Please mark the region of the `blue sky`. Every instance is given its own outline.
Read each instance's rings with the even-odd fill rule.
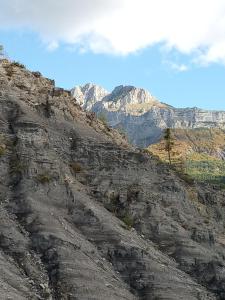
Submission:
[[[137,31],[135,26],[131,33],[127,28],[120,36],[122,26],[112,32],[111,22],[107,23],[103,17],[100,28],[97,21],[89,25],[91,29],[86,29],[86,25],[96,16],[91,14],[88,20],[79,16],[81,20],[78,25],[71,16],[71,23],[67,24],[64,18],[57,20],[55,10],[51,20],[42,18],[36,13],[37,7],[29,7],[27,0],[20,0],[20,10],[16,5],[17,1],[11,0],[11,7],[6,0],[0,0],[3,8],[0,15],[5,11],[3,22],[4,26],[0,26],[0,44],[3,44],[7,55],[12,59],[20,61],[32,70],[38,70],[45,76],[56,80],[56,85],[68,89],[87,82],[92,82],[100,85],[111,91],[116,85],[132,85],[145,88],[160,100],[177,107],[191,107],[196,106],[204,108],[225,110],[225,52],[223,48],[225,41],[225,35],[220,34],[221,28],[214,27],[212,31],[216,38],[210,33],[213,22],[210,13],[208,31],[197,35],[195,39],[188,35],[189,31],[185,32],[187,24],[183,24],[184,32],[176,31],[174,26],[167,33],[165,25],[160,25],[161,29],[156,32],[152,29],[146,29],[143,34],[141,26]],[[113,19],[111,11],[115,10],[121,14],[122,8],[109,0],[109,7],[104,8]],[[94,0],[96,4],[95,9],[99,21],[102,11],[97,8],[98,0]],[[23,24],[25,15],[35,13],[33,18],[29,19]],[[76,1],[82,17],[82,7],[78,6],[82,2],[74,0],[73,5]],[[86,32],[77,32],[77,28],[85,28]],[[86,0],[85,13],[91,1]],[[64,11],[65,17],[69,18],[69,11]],[[45,3],[53,4],[52,0],[46,0]],[[107,30],[101,31],[104,24]],[[11,16],[14,8],[15,17]],[[223,14],[220,20],[225,21]],[[69,5],[70,0],[65,0]],[[208,4],[214,3],[208,0]],[[187,39],[182,38],[186,34]],[[216,6],[215,12],[219,11]],[[214,17],[218,18],[216,12]],[[132,2],[141,3],[134,0]],[[209,10],[213,8],[209,6]]]

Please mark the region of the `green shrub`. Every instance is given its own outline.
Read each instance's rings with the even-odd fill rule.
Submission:
[[[225,183],[220,183],[219,186],[220,189],[225,189]]]
[[[178,172],[178,176],[187,183],[189,184],[193,184],[194,182],[194,178],[189,175],[189,174]]]
[[[11,164],[11,166],[10,173],[13,174],[21,174],[25,169],[26,171],[27,166],[18,160],[14,160]]]
[[[131,216],[127,214],[121,219],[123,221],[126,226],[126,229],[130,230],[133,226],[134,225],[134,221],[132,217],[133,216]]]
[[[118,199],[111,199],[111,201],[104,204],[104,207],[109,211],[117,215],[117,211],[118,211],[119,204],[117,200]]]

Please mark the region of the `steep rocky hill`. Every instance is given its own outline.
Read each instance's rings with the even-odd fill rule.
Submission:
[[[83,112],[69,92],[56,88],[53,81],[42,77],[40,73],[28,71],[18,64],[2,60],[0,64],[0,260],[0,285],[1,299],[44,299],[115,300],[119,299],[162,300],[206,300],[225,299],[225,215],[224,192],[209,186],[191,185],[180,179],[173,171],[150,155],[131,147],[119,134],[96,119],[94,114]]]
[[[106,117],[110,126],[123,129],[126,133],[131,143],[140,147],[145,147],[160,140],[163,130],[168,127],[173,128],[193,129],[194,128],[213,128],[217,127],[225,129],[225,112],[221,111],[209,111],[196,108],[187,108],[181,109],[170,106],[160,102],[151,95],[146,90],[130,86],[120,86],[115,88],[112,93],[101,96],[100,92],[97,97],[89,92],[88,97],[86,92],[88,84],[82,87],[77,87],[71,91],[76,98],[77,93],[82,89],[83,93],[79,93],[80,101],[84,109],[90,110],[95,112],[98,114],[104,114]],[[91,103],[93,105],[88,105],[88,109],[85,103]]]

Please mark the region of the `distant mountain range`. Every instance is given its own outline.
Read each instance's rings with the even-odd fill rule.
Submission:
[[[121,129],[125,131],[131,143],[140,147],[145,147],[159,141],[162,135],[163,130],[168,127],[173,128],[191,129],[194,128],[217,128],[225,129],[225,111],[212,111],[200,109],[196,107],[192,108],[175,108],[159,101],[147,91],[144,89],[131,86],[118,86],[110,93],[103,88],[97,85],[88,83],[83,86],[78,86],[72,89],[72,95],[81,106],[88,111],[92,111],[98,114],[104,114],[107,119],[110,126]]]

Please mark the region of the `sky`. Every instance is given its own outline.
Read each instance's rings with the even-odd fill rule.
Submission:
[[[44,76],[55,79],[56,85],[67,89],[90,82],[100,85],[110,91],[117,85],[132,85],[146,89],[161,101],[177,107],[192,107],[196,106],[201,108],[225,110],[225,0],[93,0],[65,0],[61,1],[49,0],[0,0],[0,42],[4,47],[5,53],[10,59],[19,61],[32,70],[39,70]]]

